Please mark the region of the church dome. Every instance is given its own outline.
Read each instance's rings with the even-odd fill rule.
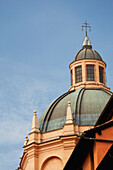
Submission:
[[[79,89],[70,91],[66,93],[65,93],[53,101],[47,108],[39,120],[39,125],[41,132],[46,132],[51,131],[62,128],[66,121],[66,116],[67,104],[69,100],[71,102],[71,106],[74,123],[76,125],[94,125],[96,122],[100,114],[104,108],[110,98],[112,94],[112,92],[106,89],[100,88],[81,88]]]
[[[66,120],[68,101],[72,102],[71,103],[71,105],[73,120],[75,125],[82,126],[86,126],[95,125],[96,122],[102,111],[106,105],[112,94],[113,94],[106,85],[106,74],[105,67],[106,69],[106,64],[102,59],[100,55],[96,51],[92,49],[91,43],[88,38],[87,33],[84,39],[84,40],[82,49],[77,53],[75,57],[73,62],[69,65],[71,77],[71,86],[68,92],[63,94],[52,102],[47,108],[39,120],[39,126],[40,130],[42,133],[55,130],[60,129],[63,127],[66,122]],[[94,60],[95,58],[96,62]]]
[[[83,59],[95,59],[103,61],[102,60],[102,59],[99,53],[92,49],[91,42],[89,40],[88,35],[87,37],[86,35],[84,40],[82,49],[75,55],[74,61],[80,60]]]

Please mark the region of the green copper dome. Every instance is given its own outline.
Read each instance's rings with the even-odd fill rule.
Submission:
[[[74,124],[77,125],[94,125],[105,106],[110,98],[112,94],[112,92],[108,90],[106,90],[102,88],[83,88],[71,91],[70,91],[62,95],[53,101],[47,108],[39,120],[39,125],[41,132],[45,132],[54,130],[62,128],[65,123],[66,119],[66,116],[67,104],[69,100],[71,103],[72,112],[73,116]]]

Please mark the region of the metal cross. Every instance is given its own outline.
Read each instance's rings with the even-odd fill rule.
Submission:
[[[83,32],[84,28],[85,26],[86,37],[87,35],[87,29],[88,27],[90,32],[91,30],[91,26],[89,26],[89,24],[87,22],[86,20],[84,24],[83,22],[82,30]]]

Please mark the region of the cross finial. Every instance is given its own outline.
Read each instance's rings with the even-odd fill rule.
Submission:
[[[85,26],[85,31],[87,37],[87,29],[88,27],[90,32],[91,30],[91,26],[89,26],[89,24],[87,22],[86,20],[84,24],[83,22],[82,29],[83,31]]]

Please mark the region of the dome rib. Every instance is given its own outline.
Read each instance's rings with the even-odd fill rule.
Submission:
[[[71,91],[65,93],[56,99],[49,108],[44,118],[44,121],[43,122],[41,131],[43,132],[44,131],[46,132],[47,131],[48,123],[52,114],[54,109],[59,102],[65,97],[69,94],[75,91],[75,90]],[[47,120],[47,124],[46,122]],[[46,130],[44,130],[44,129],[45,129]]]
[[[79,106],[79,101],[80,95],[84,89],[85,88],[81,88],[81,89],[78,94],[75,106],[75,123],[77,123],[77,115],[80,113],[78,112]]]
[[[87,48],[86,50],[85,48],[85,57],[84,58],[86,59]]]
[[[102,58],[98,52],[94,50],[95,52],[101,59],[102,61]]]
[[[80,55],[78,54],[84,49],[82,49],[78,51],[76,55],[76,56]],[[77,58],[77,60],[78,60],[78,59]]]
[[[82,93],[81,96],[80,104],[79,111],[79,125],[81,125],[81,118],[80,120],[81,112],[81,107],[82,103],[83,95],[86,89],[84,88]]]
[[[77,61],[83,59],[92,59],[101,60],[102,62],[102,58],[99,53],[92,49],[93,48],[89,48],[86,46],[80,50],[75,56],[74,61]]]
[[[91,50],[94,57],[95,59],[95,55],[92,49]]]
[[[102,90],[107,94],[111,96],[110,93],[112,91],[110,91],[106,89],[100,89]]]

